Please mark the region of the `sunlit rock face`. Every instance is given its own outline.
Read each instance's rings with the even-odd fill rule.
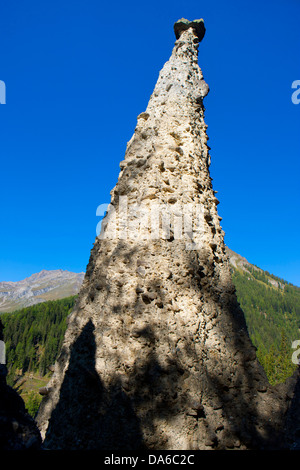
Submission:
[[[267,448],[282,446],[282,422],[290,397],[269,386],[263,370],[257,361],[255,350],[248,336],[244,316],[237,302],[218,214],[216,198],[209,172],[210,159],[203,101],[209,90],[198,64],[198,48],[205,31],[203,20],[189,21],[182,19],[174,27],[176,40],[172,55],[162,69],[146,110],[138,116],[136,129],[127,147],[117,184],[111,193],[111,203],[94,246],[76,307],[70,317],[63,348],[38,416],[38,422],[46,448],[126,450],[143,449],[188,449]]]

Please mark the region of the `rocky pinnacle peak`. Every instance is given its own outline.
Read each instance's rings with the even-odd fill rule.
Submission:
[[[282,446],[286,419],[294,385],[278,389],[271,387],[256,355],[256,351],[249,336],[243,311],[237,301],[217,206],[219,202],[215,196],[209,170],[210,158],[203,100],[209,90],[198,63],[197,46],[205,31],[203,20],[190,21],[181,18],[174,26],[176,41],[169,59],[163,66],[145,112],[139,114],[133,135],[127,145],[118,180],[111,192],[111,202],[94,245],[74,310],[70,315],[62,349],[38,413],[37,420],[45,449],[152,450],[191,450],[275,448]]]
[[[188,30],[186,29],[192,28],[194,31],[199,41],[199,43],[203,39],[206,30],[204,24],[204,20],[202,19],[198,19],[191,21],[188,20],[184,18],[179,19],[174,25],[174,30],[176,38],[177,40],[181,36],[182,32]]]

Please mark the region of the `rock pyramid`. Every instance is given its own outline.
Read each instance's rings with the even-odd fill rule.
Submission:
[[[176,41],[171,56],[162,69],[146,110],[139,115],[134,135],[128,143],[117,184],[111,193],[111,202],[94,245],[76,307],[69,318],[63,348],[38,415],[38,424],[44,440],[44,447],[51,449],[102,449],[107,450],[269,448],[282,446],[284,417],[292,397],[285,388],[271,387],[256,357],[256,351],[249,338],[243,313],[237,301],[217,209],[218,203],[209,172],[210,158],[203,101],[209,90],[198,64],[198,46],[205,33],[204,20],[188,21],[182,18],[174,26]]]

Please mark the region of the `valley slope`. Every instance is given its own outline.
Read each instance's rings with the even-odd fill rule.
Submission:
[[[36,273],[25,279],[17,282],[0,282],[0,312],[10,312],[46,301],[60,299],[77,294],[83,281],[84,273],[75,273],[59,269],[57,270],[46,270]]]

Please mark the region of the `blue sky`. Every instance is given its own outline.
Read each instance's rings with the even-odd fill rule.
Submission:
[[[207,129],[212,160],[211,171],[214,189],[218,191],[219,209],[227,245],[253,263],[295,284],[300,285],[299,204],[300,106],[292,103],[292,81],[300,79],[299,55],[300,37],[300,4],[299,0],[205,1],[129,1],[102,2],[94,0],[59,0],[45,1],[1,0],[0,35],[1,46],[0,79],[6,83],[6,105],[0,105],[1,220],[0,241],[0,281],[16,281],[44,269],[65,269],[76,272],[85,271],[96,234],[96,207],[110,201],[110,192],[117,182],[120,161],[124,158],[126,146],[134,131],[137,115],[145,109],[161,68],[170,55],[174,44],[173,23],[180,18],[204,18],[207,33],[199,48],[199,64],[211,91],[205,99]]]

